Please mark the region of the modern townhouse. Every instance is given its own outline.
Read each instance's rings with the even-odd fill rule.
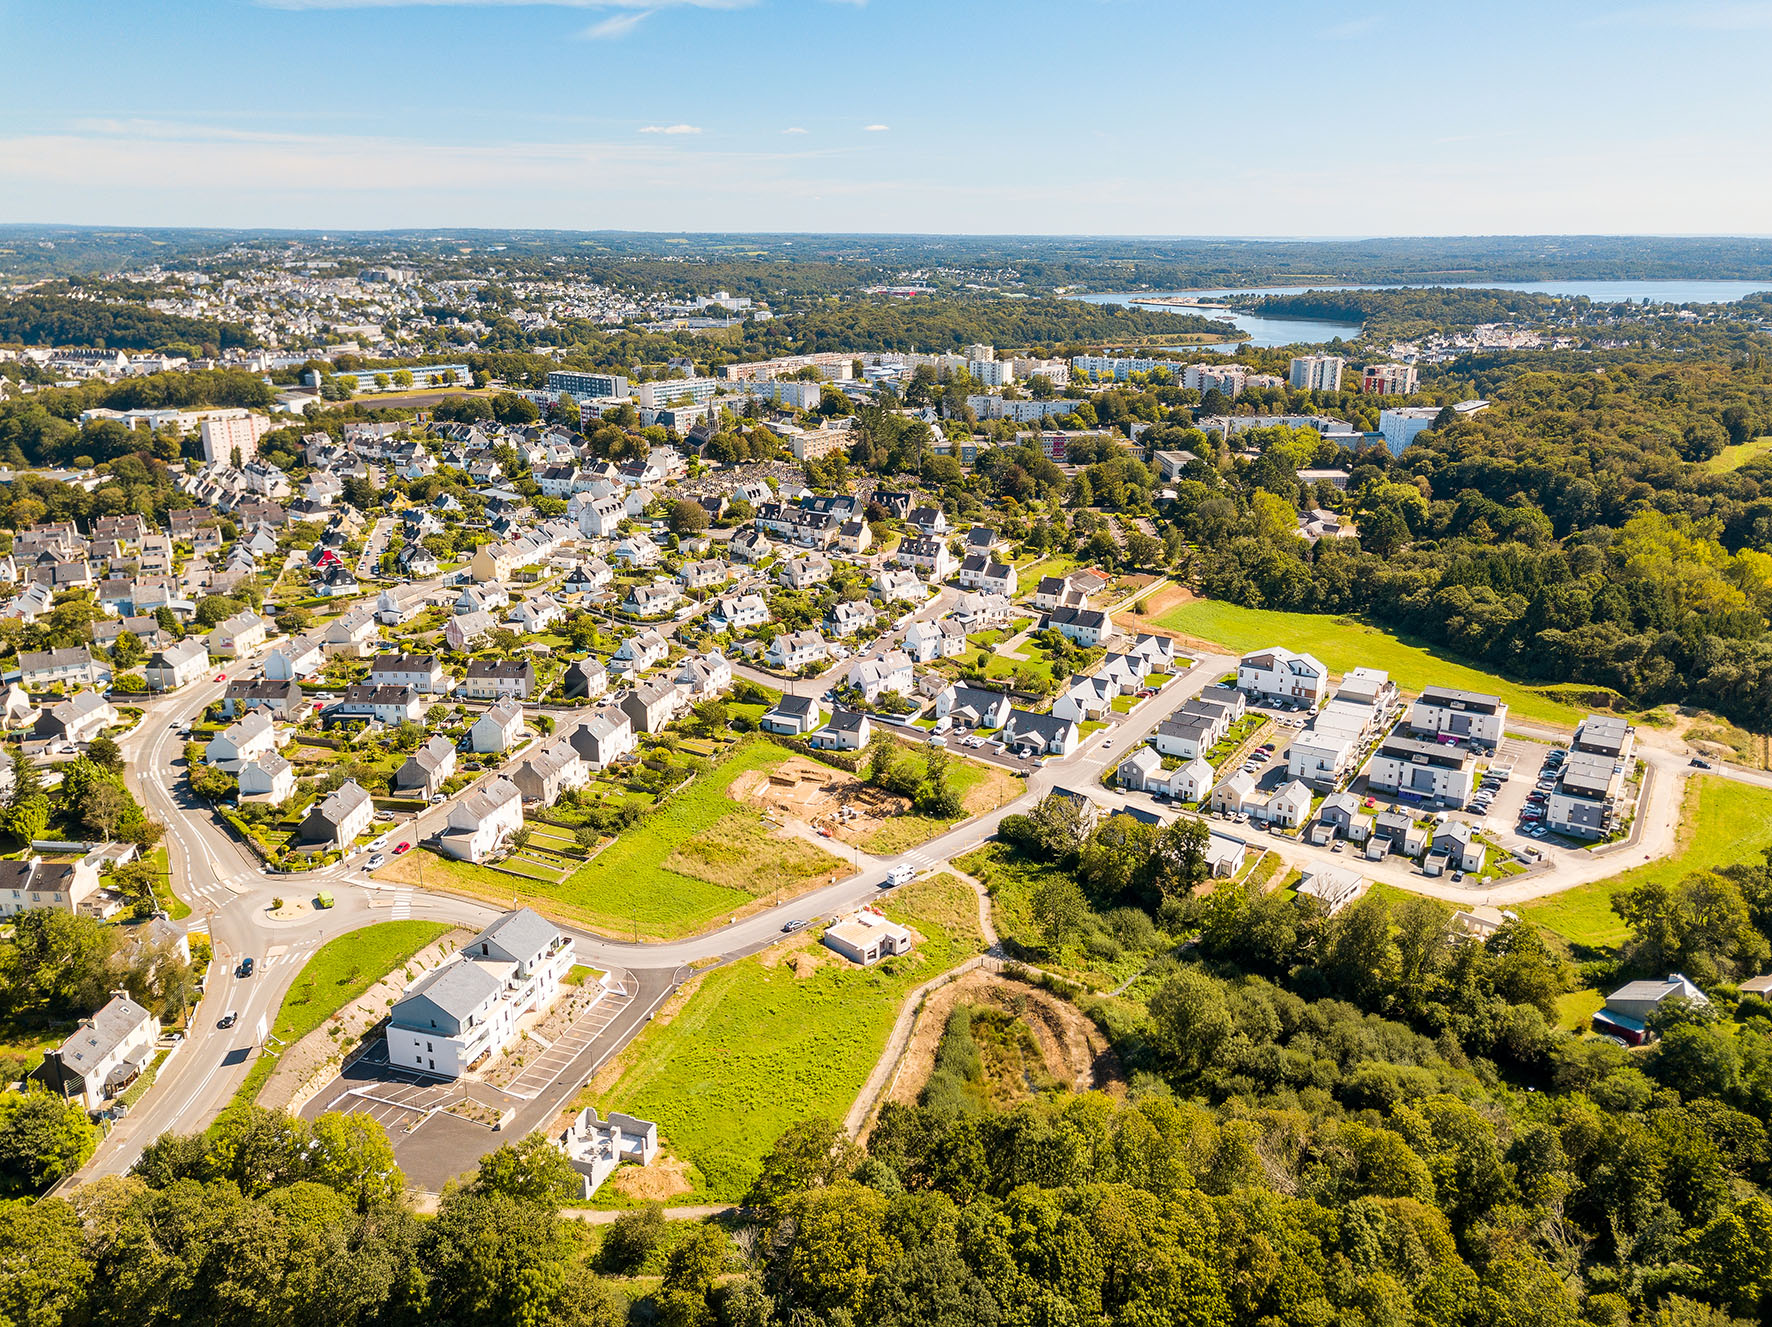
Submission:
[[[1508,705],[1497,696],[1452,688],[1429,687],[1410,705],[1406,721],[1409,728],[1422,735],[1445,735],[1465,741],[1473,741],[1492,748],[1499,746],[1503,738],[1508,715]]]
[[[867,745],[872,735],[872,724],[868,715],[857,711],[834,710],[827,722],[810,734],[807,740],[816,750],[859,751]]]
[[[784,694],[780,701],[762,715],[759,725],[762,730],[779,735],[806,736],[815,731],[823,724],[823,718],[819,703],[815,698]]]
[[[1283,647],[1272,647],[1244,655],[1238,665],[1238,687],[1257,698],[1282,701],[1313,709],[1327,698],[1329,682],[1328,668],[1312,655],[1294,652]]]
[[[1006,748],[1027,747],[1040,754],[1067,756],[1075,751],[1080,741],[1080,730],[1077,722],[1052,714],[1040,714],[1013,708],[999,734]]]

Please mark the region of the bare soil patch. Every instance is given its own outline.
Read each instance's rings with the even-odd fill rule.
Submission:
[[[1077,1090],[1125,1091],[1125,1072],[1098,1027],[1072,1004],[1038,987],[979,969],[934,991],[925,1002],[887,1098],[913,1105],[932,1072],[936,1052],[950,1013],[957,1004],[991,1005],[1016,1014],[1033,1033],[1046,1069],[1055,1080]]]
[[[751,771],[739,776],[729,788],[732,799],[754,807],[779,820],[796,820],[814,827],[831,827],[834,836],[851,842],[868,838],[888,821],[909,811],[909,801],[869,785],[857,777],[796,755],[770,771]]]
[[[609,1188],[623,1197],[639,1202],[664,1201],[692,1191],[693,1186],[687,1176],[687,1163],[662,1153],[648,1166],[623,1165],[606,1182]]]

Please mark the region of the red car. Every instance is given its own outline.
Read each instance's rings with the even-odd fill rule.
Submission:
[[[820,826],[817,831],[820,836],[829,838],[832,837],[832,831],[827,827]]]
[[[218,673],[214,680],[217,682],[223,682],[227,679],[225,673]]]
[[[411,846],[410,842],[403,841],[394,848],[394,855],[399,855],[409,851]]]

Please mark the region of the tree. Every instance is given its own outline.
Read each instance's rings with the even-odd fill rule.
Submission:
[[[746,1196],[746,1204],[773,1209],[793,1194],[828,1186],[850,1175],[860,1158],[859,1149],[838,1122],[827,1118],[814,1118],[790,1126],[762,1161],[761,1170]]]
[[[67,1100],[43,1090],[0,1094],[0,1193],[10,1196],[36,1193],[77,1170],[95,1151],[99,1135],[79,1101]]]
[[[111,657],[113,664],[120,668],[131,668],[143,662],[147,656],[140,638],[132,631],[124,630],[118,634],[112,646]]]
[[[484,1193],[470,1189],[448,1193],[425,1233],[422,1254],[431,1271],[431,1311],[442,1323],[545,1324],[567,1284],[567,1259],[571,1251],[557,1214],[547,1207],[500,1193]]]
[[[0,1203],[0,1265],[7,1269],[0,1279],[0,1320],[23,1327],[51,1327],[80,1320],[82,1305],[94,1272],[84,1252],[82,1223],[70,1204],[60,1201],[31,1202],[20,1200]]]
[[[1048,949],[1056,953],[1088,923],[1089,907],[1080,887],[1070,875],[1053,871],[1035,892],[1032,903],[1033,916]]]
[[[89,742],[85,756],[97,766],[114,774],[122,774],[124,767],[124,761],[120,745],[110,736],[101,736]]]
[[[518,1143],[504,1146],[482,1158],[472,1185],[480,1192],[501,1194],[555,1209],[562,1201],[580,1196],[583,1186],[582,1178],[561,1150],[541,1134],[530,1134]]]
[[[80,807],[81,822],[97,832],[107,841],[114,839],[118,829],[126,815],[135,808],[133,800],[121,784],[113,778],[102,778],[93,781],[88,789]]]
[[[673,501],[668,518],[670,530],[679,535],[693,535],[706,530],[710,523],[709,513],[697,502],[686,498]]]
[[[662,1204],[652,1202],[633,1210],[621,1213],[611,1225],[601,1248],[602,1262],[606,1269],[621,1274],[635,1274],[641,1269],[663,1238],[665,1226]]]

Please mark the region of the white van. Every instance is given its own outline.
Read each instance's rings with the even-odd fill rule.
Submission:
[[[915,868],[909,864],[900,864],[890,869],[885,880],[886,887],[897,887],[910,881],[915,875]]]

